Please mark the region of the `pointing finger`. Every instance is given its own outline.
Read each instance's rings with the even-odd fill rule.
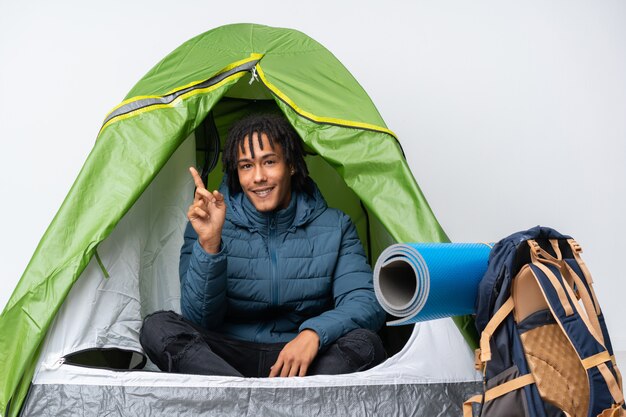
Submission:
[[[189,167],[189,170],[193,178],[196,188],[203,189],[205,189],[205,186],[197,170],[193,167]]]

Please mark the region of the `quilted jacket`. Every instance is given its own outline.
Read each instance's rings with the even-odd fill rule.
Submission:
[[[376,299],[373,289],[371,268],[367,263],[364,251],[350,218],[340,210],[329,208],[316,186],[312,195],[304,193],[293,193],[289,207],[276,212],[259,213],[241,191],[231,196],[224,185],[220,190],[224,194],[227,206],[226,220],[223,228],[221,250],[216,254],[207,254],[198,243],[196,234],[191,225],[187,225],[180,259],[181,309],[184,317],[199,325],[219,332],[230,338],[261,343],[288,342],[304,329],[313,329],[320,336],[320,348],[324,348],[349,331],[360,328],[378,331],[384,322],[385,314]]]

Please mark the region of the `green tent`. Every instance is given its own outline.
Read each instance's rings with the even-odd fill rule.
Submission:
[[[59,322],[57,314],[77,281],[91,264],[97,265],[102,276],[101,288],[116,280],[114,255],[107,261],[100,248],[140,199],[149,187],[157,187],[157,176],[176,152],[186,146],[208,178],[209,187],[216,187],[220,180],[219,146],[233,120],[253,111],[281,112],[295,128],[305,143],[310,170],[330,205],[341,208],[353,218],[372,262],[385,247],[396,242],[447,241],[447,237],[436,220],[409,169],[396,136],[387,127],[366,93],[338,60],[321,45],[300,32],[249,24],[237,24],[217,28],[191,39],[167,56],[145,75],[128,94],[125,100],[106,116],[95,145],[65,200],[41,241],[0,318],[0,410],[5,410],[11,401],[9,415],[17,415],[37,369],[53,369],[45,360],[45,350],[64,342],[44,342],[51,332],[63,332],[71,326]],[[127,329],[111,338],[98,332],[91,347],[75,352],[63,351],[59,366],[73,358],[75,363],[105,361],[112,369],[111,359],[104,355],[98,359],[94,352],[114,350],[112,341],[135,337],[141,318],[151,309],[164,308],[157,295],[148,302],[141,298],[146,267],[140,264],[134,277],[139,281],[134,299],[138,307],[127,313],[128,303],[119,303],[125,313],[136,316]],[[142,206],[147,214],[167,198],[167,187],[154,191]],[[122,344],[119,350],[140,353],[137,343]],[[78,332],[83,336],[94,328],[84,325]],[[177,231],[184,220],[177,216]],[[56,315],[55,330],[48,332]],[[90,308],[103,308],[101,304],[93,303]],[[114,314],[108,314],[113,328]]]

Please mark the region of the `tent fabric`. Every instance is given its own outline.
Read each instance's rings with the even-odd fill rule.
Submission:
[[[97,250],[99,261],[94,256],[59,310],[47,336],[39,359],[44,368],[53,368],[70,354],[95,349],[117,348],[143,355],[143,350],[139,342],[139,331],[144,316],[159,309],[179,311],[180,291],[178,275],[178,256],[182,243],[188,205],[194,190],[193,180],[185,171],[185,167],[195,164],[195,144],[191,137],[175,153],[136,203],[122,219],[111,235],[100,244]]]
[[[55,417],[71,417],[76,415],[76,410],[80,410],[80,415],[85,417],[101,415],[126,417],[183,415],[190,416],[287,416],[291,417],[330,416],[344,417],[381,416],[461,416],[461,405],[465,399],[481,389],[479,382],[470,385],[453,383],[348,386],[339,388],[330,386],[307,388],[290,388],[277,391],[263,388],[245,388],[237,390],[221,387],[210,388],[152,387],[127,387],[98,385],[35,385],[30,394],[29,401],[24,410],[24,416]],[[84,403],[89,403],[89,408],[84,409]]]
[[[473,354],[450,319],[442,319],[416,325],[410,340],[402,351],[382,364],[368,371],[347,375],[268,379],[204,376],[137,371],[123,372],[81,367],[58,363],[40,367],[36,374],[22,416],[74,416],[79,409],[82,415],[202,415],[309,416],[420,415],[459,416],[464,399],[481,389],[480,377],[473,369]],[[431,345],[433,340],[446,341],[436,346]]]
[[[176,307],[176,284],[160,277],[170,275],[177,264],[177,242],[186,187],[174,176],[158,175],[179,148],[191,146],[193,134],[211,111],[222,108],[229,93],[252,101],[270,98],[303,138],[306,148],[346,184],[363,206],[361,214],[367,217],[367,240],[373,260],[387,245],[400,241],[448,241],[414,180],[397,141],[362,88],[337,59],[318,43],[297,31],[247,24],[220,27],[191,39],[162,60],[130,91],[125,100],[106,117],[96,143],[63,203],[41,241],[0,317],[0,356],[0,412],[4,412],[11,400],[11,415],[16,415],[35,372],[80,350],[116,348],[141,353],[136,338],[141,318],[147,311]],[[63,305],[71,290],[82,294],[83,306]],[[112,306],[121,315],[101,314]],[[344,200],[328,191],[327,200]],[[120,254],[128,252],[134,254],[132,262]],[[138,212],[138,218],[124,217],[130,211]],[[217,169],[208,181],[213,184],[219,174]],[[86,278],[100,275],[101,281]],[[119,234],[121,239],[106,239]],[[48,331],[54,319],[54,331]]]

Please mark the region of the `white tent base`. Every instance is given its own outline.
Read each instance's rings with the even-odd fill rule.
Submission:
[[[273,388],[250,387],[246,388],[220,387],[171,387],[76,385],[33,385],[22,416],[58,417],[67,416],[168,416],[231,416],[235,417],[252,416],[352,416],[356,417],[371,416],[458,416],[462,414],[463,401],[482,389],[480,382],[456,383],[370,385]]]

